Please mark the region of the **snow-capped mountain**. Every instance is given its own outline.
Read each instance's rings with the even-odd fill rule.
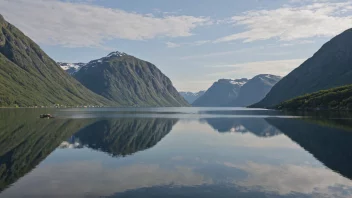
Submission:
[[[115,51],[116,52],[112,52],[105,57],[119,56],[123,56],[127,55],[127,54],[123,52]]]
[[[83,63],[72,63],[58,62],[57,64],[64,70],[71,75],[75,73],[81,69],[81,68],[87,64]]]
[[[206,91],[200,91],[198,92],[178,92],[182,95],[180,96],[183,96],[188,103],[191,104],[197,99],[202,96],[205,92]]]
[[[264,98],[275,84],[281,80],[281,78],[282,77],[269,74],[261,74],[254,77],[241,87],[238,98],[231,102],[231,106],[235,106],[242,107],[251,105],[257,102],[258,102]]]
[[[126,55],[128,54],[121,52],[117,51],[109,53],[107,56],[106,56],[99,59],[93,60],[88,63],[75,63],[57,62],[57,63],[61,68],[71,75],[75,74],[77,72],[85,66],[90,66],[94,65],[94,67],[97,63],[101,63],[113,57],[121,57]]]
[[[109,53],[107,56],[106,56],[99,59],[93,60],[91,61],[87,64],[85,65],[88,67],[94,67],[98,65],[96,64],[103,63],[105,61],[107,61],[111,59],[111,58],[118,57],[127,56],[128,54],[121,52],[117,51]]]
[[[238,96],[240,88],[246,83],[248,82],[248,79],[244,78],[240,79],[221,79],[216,82],[200,97],[192,103],[193,106],[208,107],[212,107],[227,106],[231,101],[235,100]]]

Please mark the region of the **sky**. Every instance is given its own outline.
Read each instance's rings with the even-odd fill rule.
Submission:
[[[154,64],[171,79],[175,87],[180,91],[198,91],[208,89],[216,80],[224,78],[228,79],[249,78],[259,74],[271,74],[284,76],[297,67],[316,52],[322,45],[333,37],[352,27],[352,1],[344,0],[0,0],[0,12],[6,20],[15,25],[28,36],[40,45],[45,52],[56,61],[67,62],[86,62],[103,57],[113,51],[120,51],[150,62]]]

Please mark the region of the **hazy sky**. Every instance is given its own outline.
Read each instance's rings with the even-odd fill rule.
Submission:
[[[207,89],[215,81],[221,78],[250,78],[258,74],[265,73],[284,75],[299,65],[321,47],[329,39],[347,29],[352,27],[352,1],[320,0],[69,0],[0,0],[0,12],[7,20],[15,25],[40,45],[44,51],[56,61],[77,62],[85,62],[105,56],[112,51],[122,51],[153,63],[169,77],[179,91],[196,91]]]

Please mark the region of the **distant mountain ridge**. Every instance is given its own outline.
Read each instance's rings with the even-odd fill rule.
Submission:
[[[248,82],[248,79],[244,78],[240,79],[235,79],[237,80],[229,79],[221,79],[216,82],[200,97],[195,101],[194,101],[192,105],[198,107],[212,107],[227,106],[231,101],[235,100],[238,96],[240,88],[246,83]]]
[[[191,104],[196,100],[203,95],[204,95],[205,91],[200,91],[198,92],[178,92],[182,95],[180,96],[183,96],[188,103]]]
[[[41,50],[39,46],[14,26],[9,23],[0,15],[0,106],[18,106],[22,107],[35,106],[50,106],[54,104],[58,104],[71,106],[82,105],[114,105],[114,103],[90,91],[60,68],[47,54]]]
[[[73,76],[86,87],[96,93],[123,106],[171,106],[175,107],[182,106],[190,106],[187,102],[177,91],[172,84],[171,80],[160,71],[155,65],[124,53],[116,51],[111,53],[106,56],[99,59],[90,61],[89,63],[79,69]]]
[[[245,107],[252,104],[258,102],[266,96],[266,95],[277,82],[281,80],[281,77],[279,76],[268,74],[261,74],[249,79],[245,78],[233,80],[231,79],[221,79],[216,82],[200,97],[192,104],[193,106],[206,107],[219,107],[223,106],[232,107]]]
[[[281,77],[279,76],[268,74],[261,74],[254,77],[241,87],[238,98],[231,102],[230,106],[245,107],[253,104],[258,102],[264,98],[272,88],[275,84],[281,80]]]
[[[293,98],[321,90],[352,84],[352,29],[349,29],[338,35],[325,44],[310,58],[286,76],[278,83],[277,83],[263,100],[251,107],[272,107],[280,103]]]

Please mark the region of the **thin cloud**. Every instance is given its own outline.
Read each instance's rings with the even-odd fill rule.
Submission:
[[[229,77],[251,77],[259,74],[268,73],[281,76],[285,76],[286,75],[295,68],[302,64],[305,60],[306,59],[290,59],[288,60],[281,60],[263,61],[243,63],[238,64],[218,65],[209,66],[209,67],[226,69],[226,71],[210,73],[206,76],[220,77],[224,78]]]
[[[290,41],[300,39],[305,39],[320,36],[327,37],[334,36],[351,27],[352,22],[352,18],[351,14],[352,10],[352,2],[347,2],[343,3],[315,3],[308,5],[293,7],[288,6],[272,10],[255,10],[246,12],[241,15],[232,17],[228,22],[234,26],[242,26],[247,30],[217,39],[214,43],[227,42],[237,40],[242,40],[245,42],[251,42],[259,40],[264,40],[276,38],[282,41]]]
[[[199,46],[204,44],[211,43],[211,40],[198,40],[200,41],[190,42],[179,43],[169,42],[164,43],[166,44],[168,48],[174,48],[186,46]]]
[[[8,21],[17,26],[34,40],[39,43],[51,45],[61,45],[67,47],[100,47],[107,41],[113,39],[142,40],[152,39],[158,37],[184,37],[192,35],[192,30],[199,26],[209,24],[209,19],[204,17],[184,16],[166,16],[158,17],[123,11],[123,10],[107,8],[93,5],[85,1],[63,2],[56,0],[0,0],[0,11]]]

